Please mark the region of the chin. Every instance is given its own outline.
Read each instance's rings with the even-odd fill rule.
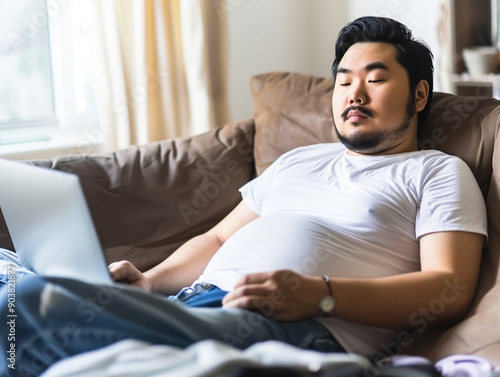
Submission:
[[[342,144],[351,151],[359,153],[365,153],[369,154],[378,153],[379,151],[384,149],[383,147],[385,136],[383,133],[368,132],[357,132],[353,135],[347,136],[341,135],[336,128],[337,137]]]

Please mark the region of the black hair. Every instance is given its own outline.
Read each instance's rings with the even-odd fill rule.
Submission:
[[[419,125],[429,113],[433,90],[433,55],[429,48],[425,42],[414,39],[410,30],[403,24],[390,18],[369,16],[365,16],[357,19],[347,24],[340,32],[335,47],[335,57],[332,67],[332,74],[335,81],[339,63],[348,49],[356,43],[363,42],[379,42],[388,43],[394,45],[397,51],[396,59],[403,66],[407,72],[409,77],[410,95],[410,100],[414,103],[416,87],[421,80],[426,80],[429,85],[429,96],[425,107],[418,115]]]

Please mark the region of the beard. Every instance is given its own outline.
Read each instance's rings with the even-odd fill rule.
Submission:
[[[339,141],[350,150],[354,152],[361,153],[372,154],[379,153],[389,148],[384,146],[390,146],[399,139],[406,133],[412,122],[413,118],[417,112],[414,101],[411,97],[407,105],[405,118],[395,129],[382,131],[373,131],[356,134],[357,135],[347,136],[341,135],[334,124],[335,131]],[[342,114],[347,114],[347,110]]]

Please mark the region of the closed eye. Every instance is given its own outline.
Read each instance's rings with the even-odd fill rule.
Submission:
[[[340,86],[348,86],[351,84],[349,83],[341,83]]]
[[[378,80],[368,80],[369,83],[375,83],[382,82],[385,80],[381,79],[376,79]]]

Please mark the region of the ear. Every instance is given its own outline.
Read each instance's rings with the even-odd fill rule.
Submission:
[[[415,91],[415,105],[417,112],[419,112],[424,109],[427,103],[429,95],[429,85],[427,81],[422,79],[418,84]]]

